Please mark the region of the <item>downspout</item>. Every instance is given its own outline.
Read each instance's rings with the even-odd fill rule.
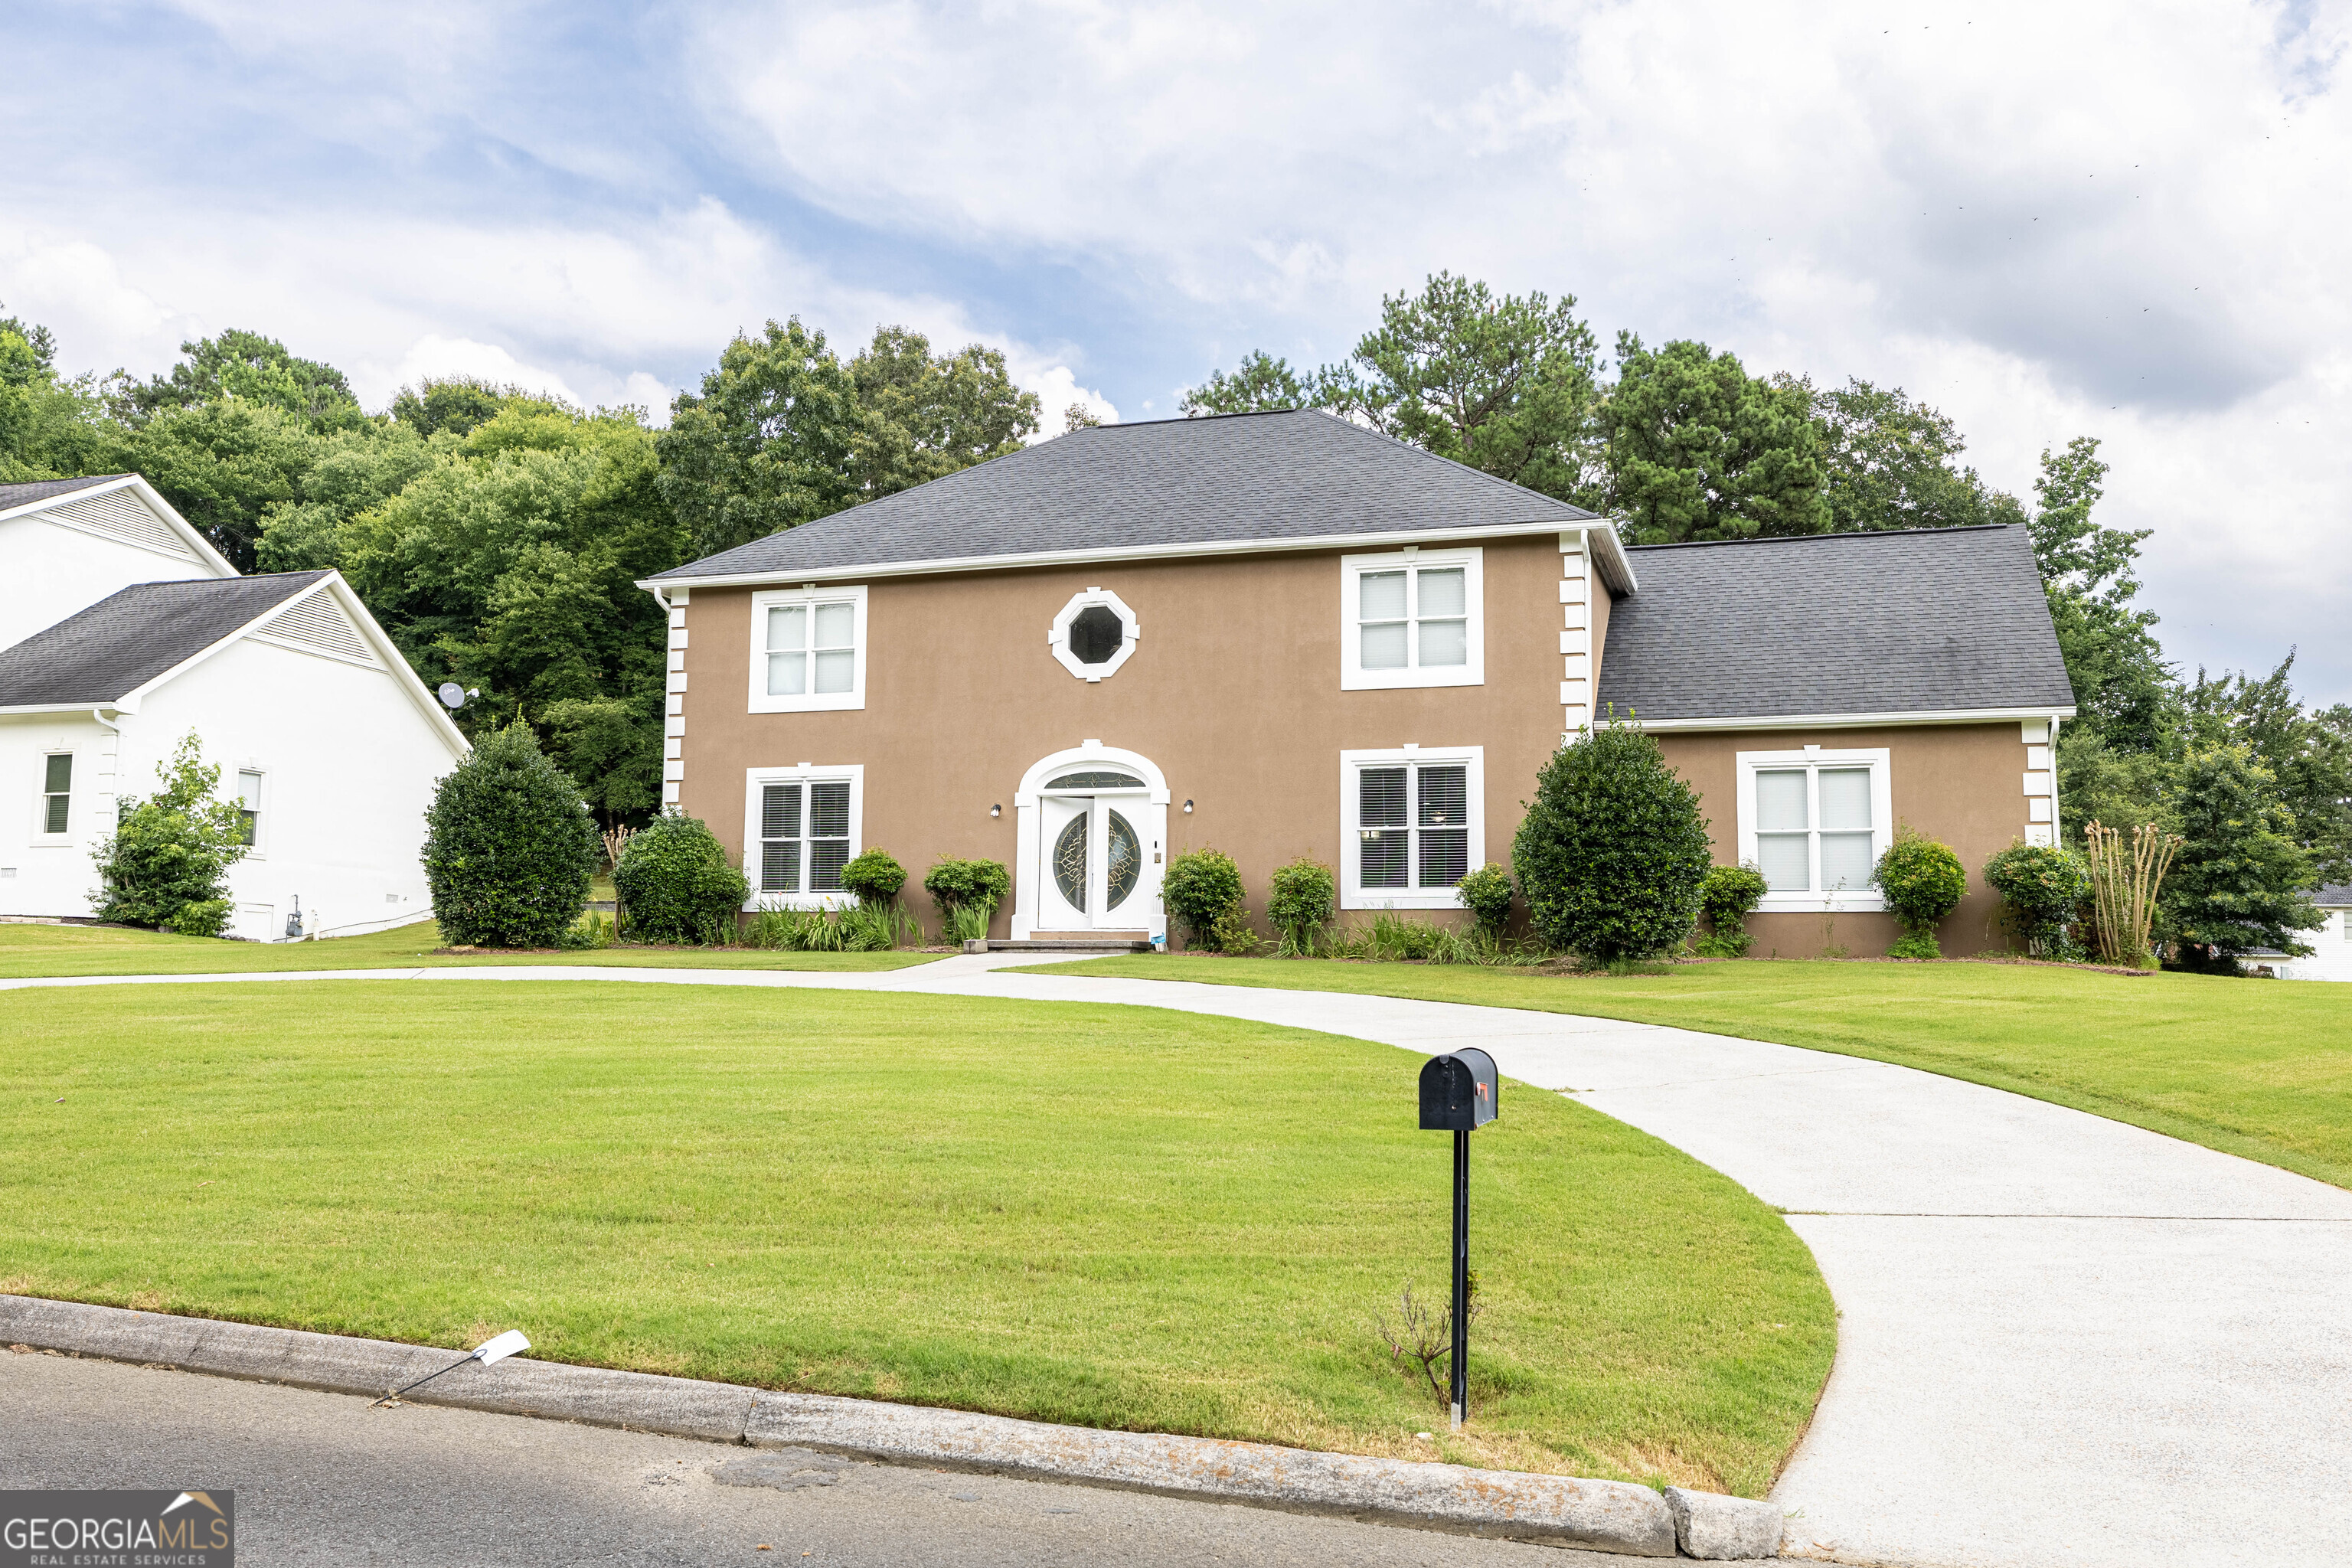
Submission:
[[[111,761],[114,764],[110,776],[118,785],[111,797],[116,801],[119,814],[121,796],[119,787],[121,776],[122,729],[119,724],[107,719],[103,708],[93,708],[90,712],[94,721],[112,733],[115,739],[115,751]]]
[[[2063,848],[2063,841],[2060,817],[2060,806],[2058,739],[2061,717],[2053,713],[2051,717],[2049,726],[2052,767],[2051,792],[2052,842],[2053,847]]]

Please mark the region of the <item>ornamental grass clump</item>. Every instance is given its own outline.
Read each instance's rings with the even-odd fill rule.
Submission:
[[[1279,934],[1279,957],[1311,957],[1316,951],[1318,935],[1334,918],[1336,911],[1336,878],[1330,866],[1303,856],[1272,873],[1267,910],[1269,920]]]
[[[1759,906],[1769,887],[1759,868],[1749,863],[1712,867],[1701,881],[1699,891],[1700,909],[1708,921],[1709,932],[1696,941],[1696,951],[1704,957],[1739,958],[1749,952],[1755,937],[1745,929],[1744,919]]]
[[[1889,948],[1889,956],[1906,959],[1941,959],[1936,929],[1966,895],[1967,880],[1964,866],[1951,847],[1905,825],[1899,825],[1893,843],[1876,862],[1872,879],[1903,929],[1903,935]]]
[[[2095,819],[2084,829],[2099,954],[2105,963],[2141,968],[2155,967],[2150,938],[2159,889],[2166,873],[2183,841],[2179,836],[2165,833],[2154,824],[2143,824],[2127,837],[2121,830],[2107,828]]]
[[[1696,926],[1700,885],[1710,867],[1711,843],[1696,793],[1666,763],[1655,741],[1627,721],[1614,720],[1556,752],[1538,774],[1536,795],[1513,844],[1513,868],[1538,932],[1555,948],[1572,951],[1591,965],[1608,965],[1664,956],[1679,947]]]
[[[156,769],[163,786],[153,796],[123,798],[115,831],[92,851],[102,884],[91,900],[98,921],[146,927],[193,936],[217,937],[226,927],[232,910],[227,869],[248,853],[240,805],[215,797],[221,768],[204,763],[199,738],[191,731],[179,743],[172,759]]]
[[[2018,841],[1990,858],[1983,868],[1984,882],[2002,898],[2034,955],[2057,960],[2076,960],[2083,954],[2069,932],[2082,901],[2091,889],[2090,877],[2083,859],[2064,848]]]
[[[643,942],[703,944],[726,942],[734,935],[739,911],[750,897],[750,884],[702,820],[681,815],[657,816],[626,841],[614,873],[617,899],[633,937]]]
[[[1244,895],[1241,874],[1232,857],[1212,847],[1178,854],[1169,861],[1161,886],[1162,905],[1168,916],[1182,925],[1191,947],[1227,952],[1216,934],[1222,920],[1228,936],[1239,939],[1233,912],[1241,910]],[[1247,918],[1245,912],[1239,916],[1242,929],[1246,929]]]
[[[454,945],[548,947],[555,945],[584,910],[600,847],[598,832],[577,787],[541,750],[530,731],[520,722],[488,734],[437,785],[427,813],[423,860],[436,921],[445,940]]]

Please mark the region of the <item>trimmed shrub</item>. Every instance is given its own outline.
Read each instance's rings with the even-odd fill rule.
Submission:
[[[907,872],[887,852],[877,848],[869,848],[847,863],[840,874],[840,887],[856,897],[862,904],[887,904],[898,896],[907,879]]]
[[[91,900],[100,921],[171,931],[179,934],[215,937],[226,927],[231,910],[226,870],[247,854],[239,805],[215,797],[221,768],[203,762],[200,740],[192,731],[178,744],[172,759],[156,769],[163,787],[152,796],[123,798],[115,831],[92,851],[102,885]]]
[[[1332,920],[1336,912],[1336,879],[1332,868],[1306,856],[1275,870],[1269,884],[1268,918],[1281,936],[1281,952],[1289,957],[1312,955],[1317,932]]]
[[[1932,959],[1942,957],[1936,929],[1958,903],[1968,888],[1965,868],[1956,853],[1948,846],[1905,825],[1898,825],[1895,840],[1878,860],[1872,879],[1884,894],[1887,908],[1902,926],[1904,934],[1889,951],[1894,957]]]
[[[1699,889],[1700,910],[1709,921],[1710,932],[1696,942],[1696,951],[1705,957],[1739,958],[1750,951],[1754,938],[1744,927],[1744,918],[1757,908],[1769,887],[1759,868],[1745,864],[1712,867],[1702,880]]]
[[[1711,844],[1696,791],[1666,764],[1655,741],[1627,721],[1614,721],[1556,752],[1538,774],[1536,795],[1514,842],[1512,865],[1536,928],[1554,947],[1572,950],[1589,963],[1608,963],[1662,956],[1680,946],[1696,923],[1699,886],[1710,868]]]
[[[2028,941],[2029,950],[2045,958],[2072,959],[2081,956],[2067,930],[2092,885],[2086,867],[2074,852],[2054,847],[2028,845],[2021,839],[1990,858],[1981,871],[1986,883],[2003,899]]]
[[[1172,856],[1166,868],[1161,889],[1163,907],[1170,918],[1180,922],[1187,931],[1190,946],[1216,947],[1213,931],[1221,915],[1243,903],[1244,889],[1238,867],[1230,857],[1212,847]]]
[[[1011,891],[1011,877],[1003,864],[991,860],[942,858],[929,868],[922,885],[942,909],[955,911],[977,909],[991,913]]]
[[[1243,957],[1253,955],[1261,950],[1265,944],[1251,922],[1248,910],[1237,900],[1218,913],[1209,931],[1209,944],[1214,951],[1226,955]]]
[[[458,945],[545,947],[555,945],[585,908],[600,838],[578,789],[541,751],[529,727],[517,723],[483,736],[470,754],[439,782],[427,812],[423,859],[435,914],[445,941]]]
[[[667,815],[656,818],[626,841],[614,876],[618,900],[632,934],[638,941],[697,943],[725,940],[733,936],[740,909],[750,897],[749,882],[702,820],[681,815]]]
[[[1506,934],[1514,891],[1507,868],[1490,862],[1470,871],[1455,886],[1465,908],[1471,912],[1476,931],[1490,943],[1499,943]]]

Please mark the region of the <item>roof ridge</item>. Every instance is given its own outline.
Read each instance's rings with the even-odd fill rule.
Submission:
[[[1949,535],[1979,531],[1997,531],[2024,526],[2021,523],[1980,523],[1888,530],[1853,530],[1832,532],[1785,535],[1761,535],[1738,539],[1671,542],[1624,546],[1629,551],[1654,551],[1712,548],[1716,547],[1813,542],[1832,540],[1870,539]]]

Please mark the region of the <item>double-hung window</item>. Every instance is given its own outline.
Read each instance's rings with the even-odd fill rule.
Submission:
[[[751,770],[748,777],[745,871],[753,890],[751,908],[814,908],[837,906],[845,900],[841,886],[842,868],[859,852],[859,822],[862,810],[862,767]]]
[[[1342,689],[1362,689],[1483,684],[1482,551],[1475,549],[1342,556]]]
[[[1765,910],[1882,909],[1884,898],[1871,881],[1877,859],[1892,841],[1890,754],[1885,749],[1832,751],[1815,747],[1794,752],[1738,753],[1738,808],[1742,859],[1755,864],[1766,879]]]
[[[262,800],[263,775],[257,771],[245,770],[237,773],[240,829],[240,842],[247,847],[258,847]]]
[[[1341,904],[1348,909],[1460,907],[1455,886],[1472,867],[1483,863],[1483,748],[1429,751],[1415,746],[1384,751],[1342,752]]]
[[[753,596],[750,710],[755,712],[809,711],[862,709],[865,705],[866,589],[813,585],[797,589],[757,592]]]
[[[68,832],[74,756],[69,752],[47,753],[44,759],[43,791],[38,805],[38,833],[45,836],[62,836]]]

